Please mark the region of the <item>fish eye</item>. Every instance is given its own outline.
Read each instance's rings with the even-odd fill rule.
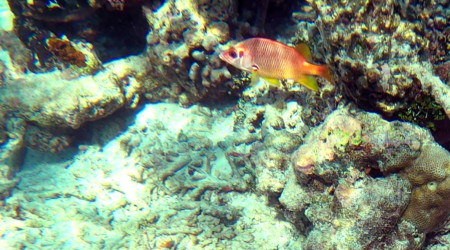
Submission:
[[[237,53],[234,51],[230,51],[229,55],[234,59],[237,57]]]

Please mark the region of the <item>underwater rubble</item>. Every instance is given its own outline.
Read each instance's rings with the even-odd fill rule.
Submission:
[[[174,104],[148,105],[136,118],[136,122],[120,135],[101,148],[97,146],[80,146],[80,152],[73,158],[54,164],[43,164],[38,168],[28,165],[15,176],[21,180],[17,185],[13,195],[2,206],[2,248],[18,248],[30,246],[66,249],[72,244],[91,249],[111,248],[150,249],[161,248],[196,249],[218,249],[237,248],[244,243],[252,247],[267,245],[264,238],[283,238],[286,233],[292,236],[282,241],[285,245],[289,244],[289,238],[297,237],[293,226],[286,222],[277,222],[277,213],[266,207],[264,198],[247,192],[251,189],[253,174],[247,165],[234,159],[231,140],[233,117],[224,117],[221,111],[212,111],[196,105],[186,110]],[[115,124],[122,123],[122,119],[105,121],[111,131],[95,136],[99,140],[121,128]],[[274,223],[280,226],[280,233],[269,232]],[[272,243],[273,247],[281,243],[278,239]],[[19,228],[22,236],[12,233]],[[215,137],[211,137],[210,131],[215,131]]]
[[[449,1],[376,0],[301,1],[279,0],[247,1],[176,0],[160,1],[117,0],[71,1],[0,1],[0,249],[396,249],[448,249],[450,244],[450,137],[447,132],[450,127],[449,47]],[[278,88],[262,83],[250,87],[250,75],[226,64],[218,54],[248,37],[266,37],[291,45],[306,43],[311,49],[314,63],[329,65],[334,84],[319,78],[320,92],[315,93],[289,80],[283,80]]]

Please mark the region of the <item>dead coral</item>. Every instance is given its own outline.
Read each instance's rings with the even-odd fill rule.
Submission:
[[[221,148],[213,148],[214,142],[205,135],[201,135],[197,132],[189,131],[181,131],[179,134],[167,135],[163,139],[159,134],[163,131],[167,131],[171,125],[161,123],[157,123],[150,129],[143,131],[138,131],[134,134],[121,138],[121,144],[124,151],[131,157],[135,157],[147,169],[152,169],[158,173],[158,181],[161,182],[167,193],[176,194],[187,199],[198,200],[224,193],[235,191],[243,192],[250,188],[249,184],[252,177],[249,168],[249,163],[243,162],[230,155],[229,152],[236,143],[225,142],[235,138],[228,138],[220,142]],[[206,123],[209,118],[200,112],[196,122]],[[141,140],[142,136],[148,140]]]

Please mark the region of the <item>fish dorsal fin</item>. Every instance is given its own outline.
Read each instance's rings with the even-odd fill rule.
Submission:
[[[312,60],[311,52],[308,46],[304,43],[301,43],[295,46],[295,50],[301,54],[305,59],[307,62],[311,62]]]

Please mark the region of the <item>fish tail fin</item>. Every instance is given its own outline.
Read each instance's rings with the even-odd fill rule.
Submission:
[[[334,83],[332,77],[332,76],[327,66],[325,65],[316,65],[308,63],[307,63],[306,67],[304,67],[308,69],[307,75],[308,74],[320,76],[328,80],[330,83]]]
[[[326,79],[331,83],[334,83],[332,77],[332,76],[327,66],[325,65],[321,66],[322,68],[322,74],[321,72],[320,76]]]

